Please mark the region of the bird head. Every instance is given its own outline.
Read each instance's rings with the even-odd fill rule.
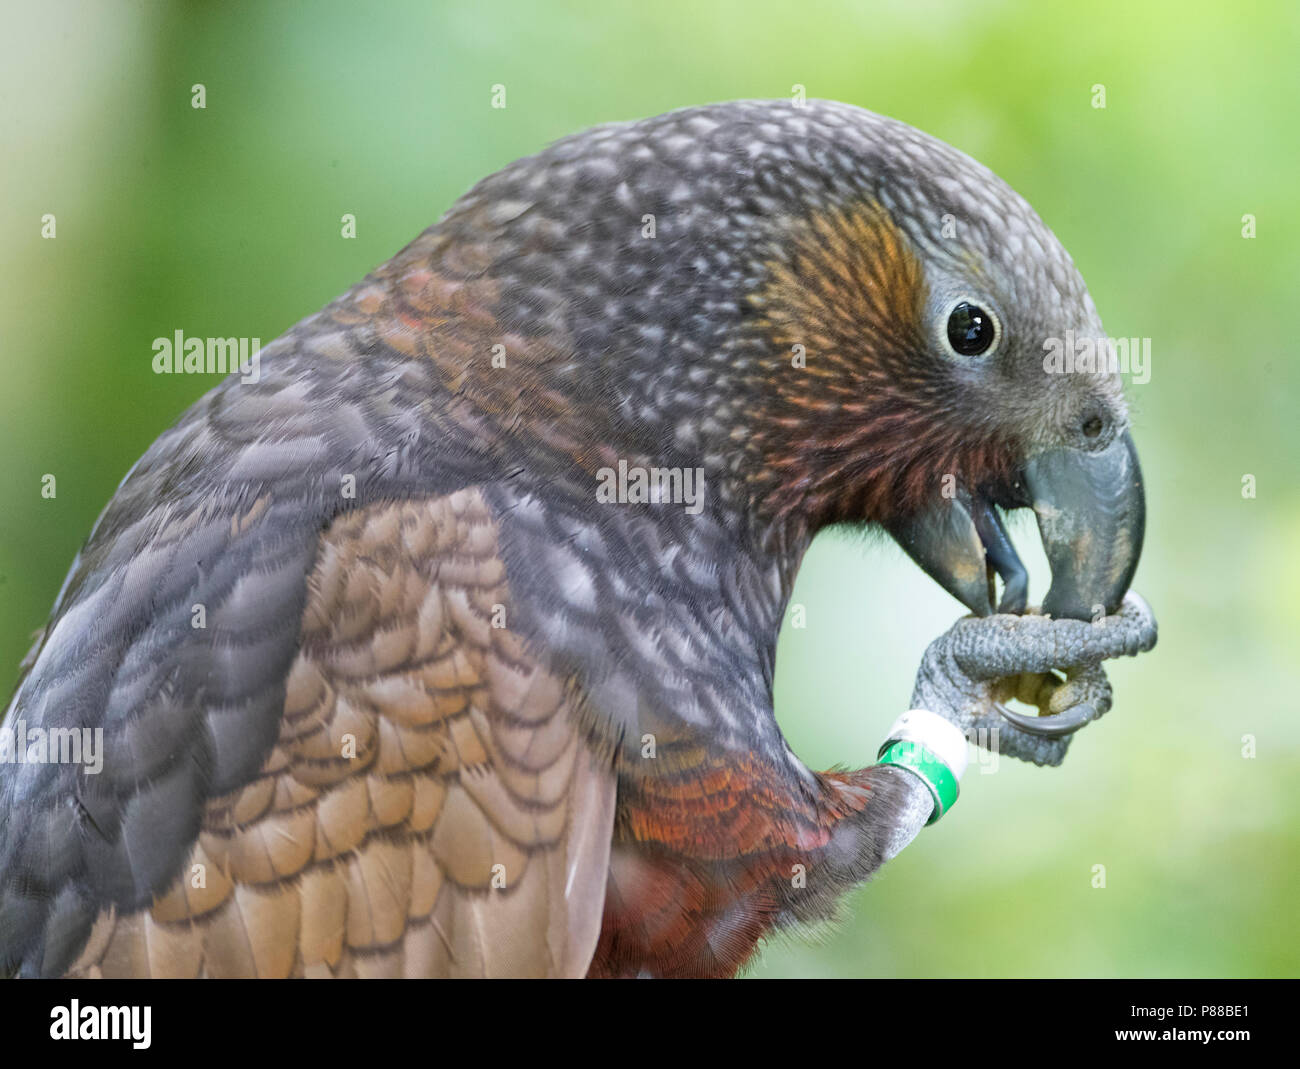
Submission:
[[[757,336],[779,352],[795,354],[792,370],[769,382],[769,407],[755,428],[778,442],[760,477],[771,511],[798,510],[823,522],[866,520],[882,524],[927,572],[976,614],[1025,611],[1028,577],[1002,522],[999,509],[1033,508],[1054,577],[1043,607],[1049,615],[1088,619],[1117,609],[1136,569],[1144,528],[1144,495],[1120,384],[1096,307],[1069,255],[1025,200],[987,169],[950,147],[899,123],[870,116],[857,124],[867,135],[856,162],[868,188],[841,197],[812,192],[813,207],[784,221],[761,280],[749,300]],[[1067,359],[1080,344],[1090,347],[1091,360]],[[995,596],[994,575],[1004,581],[1000,602]]]
[[[983,165],[905,124],[836,102],[741,101],[591,129],[480,182],[437,228],[451,249],[491,286],[491,299],[525,357],[497,410],[532,396],[511,424],[548,421],[588,466],[626,455],[702,466],[713,489],[713,509],[742,516],[760,531],[815,530],[842,522],[883,525],[927,572],[977,614],[1025,609],[1027,576],[1000,518],[1000,509],[1034,508],[1054,576],[1043,611],[1086,619],[1118,607],[1136,566],[1145,522],[1141,480],[1122,395],[1096,308],[1068,253],[1025,201]],[[1093,360],[1075,363],[1065,351],[1083,340],[1094,347]]]

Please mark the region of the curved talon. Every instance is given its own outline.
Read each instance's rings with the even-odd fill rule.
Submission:
[[[1035,717],[1015,712],[999,703],[995,706],[1001,716],[1023,731],[1036,735],[1049,738],[1057,738],[1072,734],[1096,718],[1096,711],[1093,705],[1087,703],[1081,704],[1064,713],[1042,717]]]

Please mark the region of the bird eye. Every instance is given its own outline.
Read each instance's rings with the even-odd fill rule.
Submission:
[[[953,351],[961,356],[978,356],[988,351],[995,341],[998,333],[997,323],[993,315],[978,305],[962,299],[951,309],[947,324],[947,339]]]

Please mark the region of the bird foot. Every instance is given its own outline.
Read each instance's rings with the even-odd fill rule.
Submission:
[[[1071,619],[1055,619],[1035,613],[963,618],[927,648],[916,679],[911,706],[936,712],[962,730],[970,740],[987,749],[1041,765],[1060,765],[1074,733],[1110,710],[1113,694],[1100,662],[1123,655],[1134,656],[1156,645],[1157,624],[1148,604],[1131,590],[1116,614],[1088,622]],[[1016,712],[1005,705],[1013,699],[1038,708],[1039,716]]]

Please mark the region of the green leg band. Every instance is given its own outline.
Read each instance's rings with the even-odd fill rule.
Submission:
[[[956,776],[931,750],[916,742],[899,740],[887,743],[879,756],[878,764],[894,766],[905,769],[920,778],[927,786],[934,800],[934,810],[926,825],[933,824],[950,809],[957,799],[959,792],[959,784]]]

